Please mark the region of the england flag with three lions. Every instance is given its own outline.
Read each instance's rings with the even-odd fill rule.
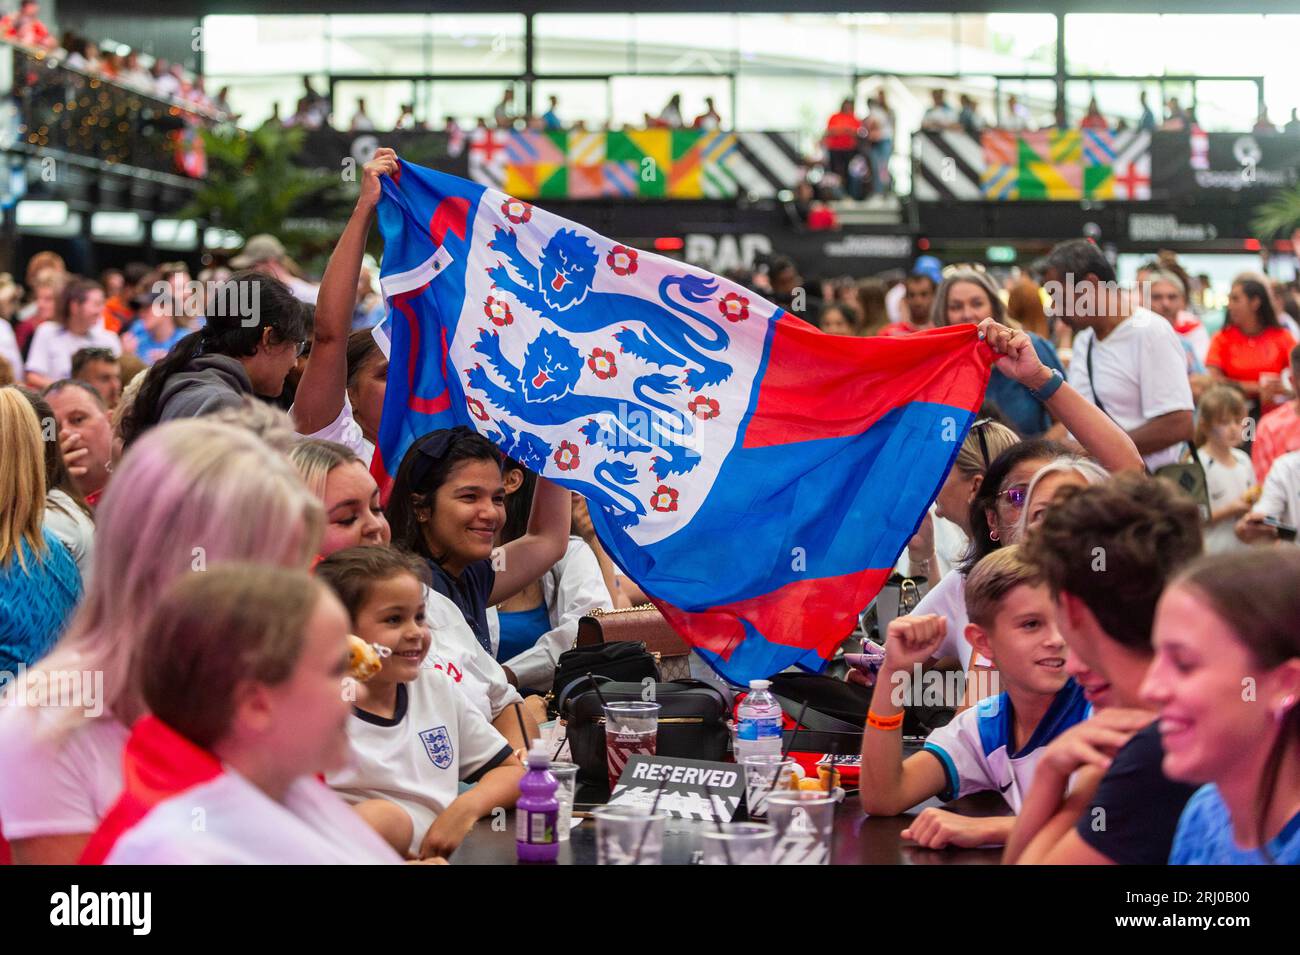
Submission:
[[[878,591],[944,480],[983,397],[993,357],[969,324],[898,339],[829,337],[747,289],[689,265],[627,246],[492,189],[402,161],[398,175],[384,179],[378,218],[385,245],[380,279],[390,312],[379,336],[392,362],[374,471],[388,485],[411,441],[433,429],[468,424],[525,466],[587,497],[599,538],[617,565],[651,597],[682,636],[722,675],[738,683],[770,675],[794,664],[819,670]]]

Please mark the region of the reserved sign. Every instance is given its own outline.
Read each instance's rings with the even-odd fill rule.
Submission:
[[[743,771],[734,764],[661,756],[632,755],[629,759],[609,800],[610,804],[651,807],[658,797],[658,808],[674,817],[710,821],[731,821],[743,799],[745,783]]]

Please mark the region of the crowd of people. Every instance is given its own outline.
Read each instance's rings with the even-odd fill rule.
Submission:
[[[482,816],[514,804],[523,771],[519,755],[538,734],[560,653],[573,645],[581,616],[645,600],[604,552],[582,498],[526,469],[467,427],[419,436],[400,462],[386,500],[371,474],[389,368],[371,330],[377,312],[364,257],[384,175],[396,172],[396,154],[382,148],[365,167],[360,196],[318,285],[304,279],[272,236],[252,237],[227,273],[191,276],[179,265],[80,279],[49,253],[34,258],[0,325],[8,382],[0,390],[0,661],[6,705],[83,673],[103,680],[96,704],[0,706],[0,831],[16,863],[385,862],[446,860]],[[889,622],[862,745],[861,805],[872,814],[899,813],[926,799],[999,789],[1014,814],[987,820],[926,808],[903,835],[930,848],[1004,844],[1009,862],[1300,862],[1300,555],[1292,542],[1300,505],[1300,354],[1267,281],[1245,274],[1232,285],[1226,327],[1211,337],[1190,305],[1194,283],[1168,254],[1154,259],[1137,288],[1123,288],[1098,246],[1079,239],[1056,246],[1033,275],[1002,289],[981,269],[924,258],[901,282],[831,283],[806,311],[804,282],[790,259],[772,259],[750,284],[830,334],[908,337],[954,323],[975,323],[995,362],[987,398],[898,568],[929,587],[914,613]],[[918,665],[996,672],[1001,693],[959,701],[957,716],[904,761],[893,677]],[[343,694],[349,633],[384,652],[377,674]],[[207,814],[201,832],[190,824],[196,797]],[[1113,824],[1091,825],[1100,806]]]
[[[39,0],[22,0],[16,12],[0,17],[0,38],[48,57],[61,65],[98,79],[105,80],[206,115],[216,121],[235,120],[227,99],[229,90],[225,87],[214,96],[206,92],[204,78],[164,59],[147,55],[118,43],[100,44],[69,29],[57,38],[41,20]]]

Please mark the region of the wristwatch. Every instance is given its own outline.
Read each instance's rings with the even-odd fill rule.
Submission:
[[[1059,389],[1064,383],[1064,379],[1059,370],[1052,368],[1050,371],[1051,376],[1047,382],[1039,389],[1029,389],[1034,398],[1041,402],[1045,402],[1051,398]]]

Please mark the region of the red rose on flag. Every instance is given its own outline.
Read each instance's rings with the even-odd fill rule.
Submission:
[[[531,217],[532,205],[513,198],[508,198],[501,204],[501,212],[512,223],[519,224],[529,221]]]
[[[719,310],[723,316],[732,322],[739,322],[749,318],[748,298],[734,292],[726,294],[719,303]]]
[[[496,326],[506,326],[512,324],[513,316],[507,303],[490,295],[486,300],[484,308],[485,314]]]
[[[466,401],[470,412],[477,420],[482,421],[488,420],[488,414],[482,403],[478,399],[471,397],[467,397]]]
[[[622,245],[615,245],[607,256],[607,264],[616,275],[624,276],[635,273],[637,269],[637,251]]]
[[[652,495],[649,503],[653,509],[660,512],[672,512],[677,510],[677,504],[678,490],[660,484]]]
[[[565,471],[576,469],[580,465],[579,449],[576,445],[567,441],[562,441],[560,447],[555,453],[553,457],[556,464],[560,470]]]
[[[587,361],[589,367],[599,380],[604,380],[617,376],[617,369],[615,356],[612,352],[598,348],[594,348]]]
[[[688,405],[688,409],[698,418],[705,420],[717,417],[720,413],[718,400],[701,395],[696,395]]]

